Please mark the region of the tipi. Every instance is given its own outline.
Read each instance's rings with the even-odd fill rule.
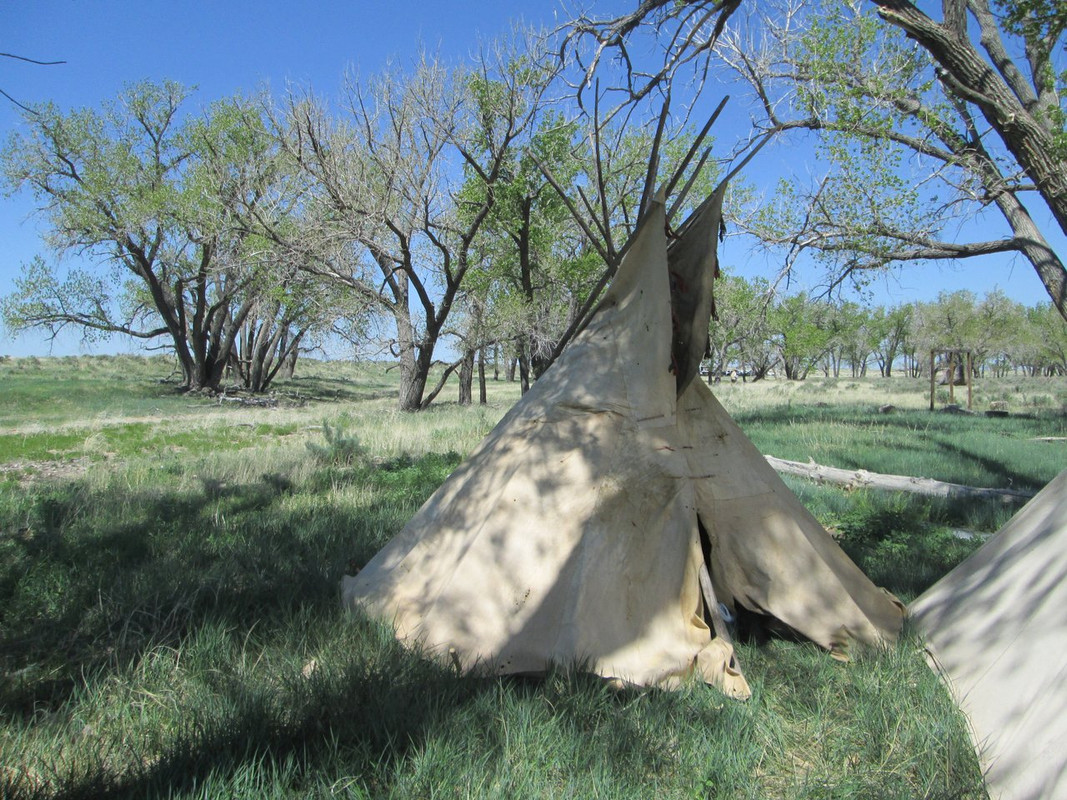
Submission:
[[[750,694],[722,619],[740,607],[771,616],[825,648],[844,655],[852,641],[878,645],[897,636],[903,612],[897,600],[872,584],[798,501],[696,376],[707,342],[722,190],[707,200],[668,246],[663,199],[653,200],[604,298],[562,355],[390,543],[356,575],[343,578],[343,601],[395,624],[397,635],[466,669],[498,674],[543,672],[552,663],[572,664],[634,684],[671,684],[694,673],[736,698]]]
[[[910,611],[917,629],[923,633],[932,662],[939,669],[968,719],[993,800],[1030,800],[1067,797],[1067,515],[1067,474],[1065,470],[1024,506],[1010,521],[977,551],[912,603]]]

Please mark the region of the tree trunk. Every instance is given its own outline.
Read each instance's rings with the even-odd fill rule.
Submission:
[[[1057,152],[1051,131],[1019,99],[1000,74],[989,65],[967,38],[947,25],[938,24],[907,0],[873,0],[881,17],[919,43],[941,67],[941,77],[947,88],[962,99],[978,107],[989,124],[1029,177],[1048,206],[1062,231],[1067,233],[1067,170]],[[1062,264],[1056,273],[1044,275],[1037,261],[1035,267],[1060,313],[1067,319],[1067,285]]]
[[[285,379],[292,380],[295,374],[295,369],[299,355],[299,348],[294,346],[284,360],[279,374]]]
[[[423,358],[410,351],[405,357],[402,353],[400,369],[400,382],[398,398],[399,410],[404,411],[414,412],[422,409],[422,402],[428,377],[429,364],[422,365]]]
[[[524,395],[529,391],[530,385],[530,366],[526,346],[524,342],[517,360],[519,373],[521,394]]]
[[[472,390],[474,367],[475,353],[473,349],[464,350],[463,358],[459,370],[459,392],[458,401],[459,405],[471,405],[473,400]]]
[[[422,353],[418,351],[415,341],[415,334],[409,309],[398,305],[392,309],[397,328],[397,346],[400,365],[400,383],[398,389],[398,406],[401,411],[420,411],[428,374],[429,364],[421,365]]]
[[[929,496],[963,499],[995,499],[1005,503],[1015,502],[1023,503],[1034,495],[1030,492],[1006,489],[968,487],[926,478],[873,473],[862,470],[848,470],[818,465],[813,462],[805,463],[786,460],[767,455],[766,460],[777,472],[809,478],[817,482],[828,482],[856,489],[866,487],[923,494]]]
[[[479,405],[487,405],[486,367],[485,347],[479,348],[478,357],[479,400]]]

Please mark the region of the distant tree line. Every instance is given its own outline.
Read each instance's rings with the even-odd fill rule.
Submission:
[[[1067,327],[1051,302],[1028,308],[997,289],[981,298],[967,290],[941,293],[936,301],[886,306],[869,306],[850,301],[833,302],[803,292],[779,297],[764,278],[750,280],[727,273],[716,284],[718,318],[711,323],[708,373],[712,377],[736,372],[751,381],[774,375],[800,381],[812,373],[829,377],[903,374],[914,377],[928,375],[931,351],[937,351],[939,364],[944,353],[971,351],[976,373],[1003,376],[1010,373],[1032,376],[1067,375]]]

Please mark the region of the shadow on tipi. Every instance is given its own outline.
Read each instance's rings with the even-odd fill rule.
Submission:
[[[873,585],[794,496],[696,375],[707,343],[722,200],[721,188],[668,240],[662,198],[651,203],[607,292],[586,324],[554,364],[414,516],[404,529],[356,575],[343,578],[343,602],[393,623],[399,637],[471,671],[492,674],[541,673],[554,664],[580,664],[598,674],[636,684],[674,684],[692,674],[740,699],[750,694],[722,617],[742,608],[773,617],[819,645],[844,656],[853,642],[878,646],[897,637],[903,610],[894,597]]]

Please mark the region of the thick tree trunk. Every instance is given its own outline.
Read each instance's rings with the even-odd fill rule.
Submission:
[[[426,380],[426,375],[421,373],[416,369],[406,369],[402,364],[401,369],[401,384],[399,388],[398,404],[401,411],[408,411],[412,412],[421,410],[422,398],[425,390]]]
[[[406,357],[402,354],[400,369],[399,406],[401,411],[421,411],[430,364],[422,365],[423,359],[420,354],[408,353]]]
[[[393,313],[397,328],[397,353],[400,363],[400,382],[398,390],[398,406],[401,411],[420,411],[429,369],[429,358],[424,358],[416,346],[414,330],[409,312],[406,307],[394,306]]]
[[[520,347],[519,355],[517,360],[519,371],[521,395],[525,395],[529,391],[531,374],[527,342],[523,341]]]
[[[279,373],[284,379],[290,380],[294,378],[295,374],[295,369],[299,356],[299,347],[293,347],[283,361],[283,365]]]

